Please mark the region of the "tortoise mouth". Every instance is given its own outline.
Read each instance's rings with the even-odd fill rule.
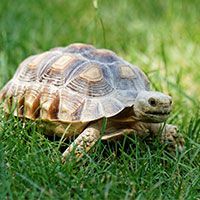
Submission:
[[[169,111],[147,111],[142,114],[144,114],[143,117],[145,121],[152,122],[156,123],[166,121],[169,116],[171,112]]]
[[[162,110],[164,111],[146,111],[145,114],[149,115],[153,115],[164,116],[169,115],[171,111],[166,111]]]
[[[167,110],[155,111],[138,111],[137,109],[137,112],[136,116],[139,117],[140,120],[146,122],[158,123],[161,122],[166,121],[169,116],[171,112],[171,110]]]
[[[138,119],[144,122],[148,122],[155,123],[164,122],[169,116],[171,112],[171,110],[151,111],[143,111],[135,109],[135,114],[137,118],[138,116]]]

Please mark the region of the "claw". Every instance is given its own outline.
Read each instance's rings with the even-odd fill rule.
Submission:
[[[178,152],[183,153],[185,150],[185,146],[180,146],[180,144],[177,148]]]

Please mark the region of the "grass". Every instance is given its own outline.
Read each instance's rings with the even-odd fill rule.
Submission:
[[[97,1],[80,0],[66,1],[61,0],[51,1],[44,0],[42,1],[2,0],[0,6],[0,88],[11,78],[20,62],[29,55],[41,52],[56,46],[65,46],[74,42],[80,42],[91,43],[98,47],[112,49],[127,60],[140,66],[148,75],[152,84],[152,88],[172,95],[174,100],[174,110],[168,122],[178,125],[186,140],[186,150],[183,154],[169,155],[158,142],[154,142],[150,147],[136,138],[130,138],[119,143],[115,150],[115,145],[104,144],[100,142],[94,148],[91,153],[86,156],[77,164],[73,158],[62,166],[60,159],[59,140],[50,140],[44,136],[42,130],[36,128],[35,124],[30,122],[24,123],[12,117],[5,119],[1,112],[0,147],[0,199],[138,199],[200,199],[200,114],[199,109],[200,97],[199,93],[200,89],[200,37],[200,12],[199,0],[155,1],[122,0],[124,1],[105,0]]]

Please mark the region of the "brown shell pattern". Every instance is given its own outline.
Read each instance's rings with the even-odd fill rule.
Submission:
[[[29,57],[22,62],[12,79],[4,86],[0,93],[0,99],[4,101],[4,110],[9,113],[13,112],[17,116],[32,119],[53,120],[65,122],[86,122],[98,119],[104,117],[112,117],[121,111],[126,107],[132,106],[139,91],[144,90],[149,90],[149,83],[147,78],[141,70],[120,58],[112,51],[104,49],[97,49],[91,45],[77,43],[64,47],[55,48],[49,51]]]

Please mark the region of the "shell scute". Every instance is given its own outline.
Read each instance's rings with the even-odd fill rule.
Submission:
[[[65,89],[62,89],[62,91],[60,91],[60,102],[59,106],[58,119],[60,119],[62,121],[75,121],[80,119],[80,113],[82,109],[85,102],[85,99],[83,98],[79,95],[74,93],[73,96],[70,91]]]
[[[137,76],[133,69],[131,69],[131,67],[127,65],[123,64],[120,64],[119,67],[120,71],[120,75],[123,80],[123,78],[126,79],[133,79],[137,77]]]
[[[60,57],[53,63],[44,69],[40,75],[39,80],[40,82],[45,83],[51,84],[57,86],[63,86],[66,82],[68,79],[70,75],[74,70],[77,67],[84,63],[85,61],[82,57],[78,56],[74,56],[71,54],[65,54]]]
[[[90,63],[85,63],[84,67],[83,65],[83,70],[77,73],[73,78],[66,86],[68,88],[80,94],[82,94],[89,97],[97,97],[104,96],[112,92],[113,91],[113,87],[112,86],[107,80],[103,74],[103,66],[102,66],[97,63],[96,63],[88,62]]]
[[[58,117],[59,106],[59,102],[60,100],[59,95],[57,91],[51,92],[45,91],[45,94],[42,95],[40,101],[40,116],[42,119],[49,120],[56,120]]]
[[[80,114],[80,120],[83,121],[92,121],[95,117],[96,119],[100,118],[103,114],[103,111],[101,105],[101,103],[97,101],[89,99],[85,102],[85,103]]]
[[[103,75],[100,69],[98,64],[92,64],[85,70],[83,70],[85,71],[81,73],[79,77],[85,79],[86,79],[86,81],[90,82],[94,82],[101,81],[103,79]]]
[[[24,109],[23,116],[30,119],[37,119],[35,118],[39,117],[40,109],[40,102],[41,94],[40,85],[36,84],[35,85],[27,87],[25,92],[24,95]]]
[[[31,82],[38,81],[40,76],[47,67],[53,62],[60,54],[60,52],[56,52],[45,52],[44,53],[33,56],[31,56],[24,60],[20,65],[14,76],[14,78],[20,80],[18,81],[27,82]]]

